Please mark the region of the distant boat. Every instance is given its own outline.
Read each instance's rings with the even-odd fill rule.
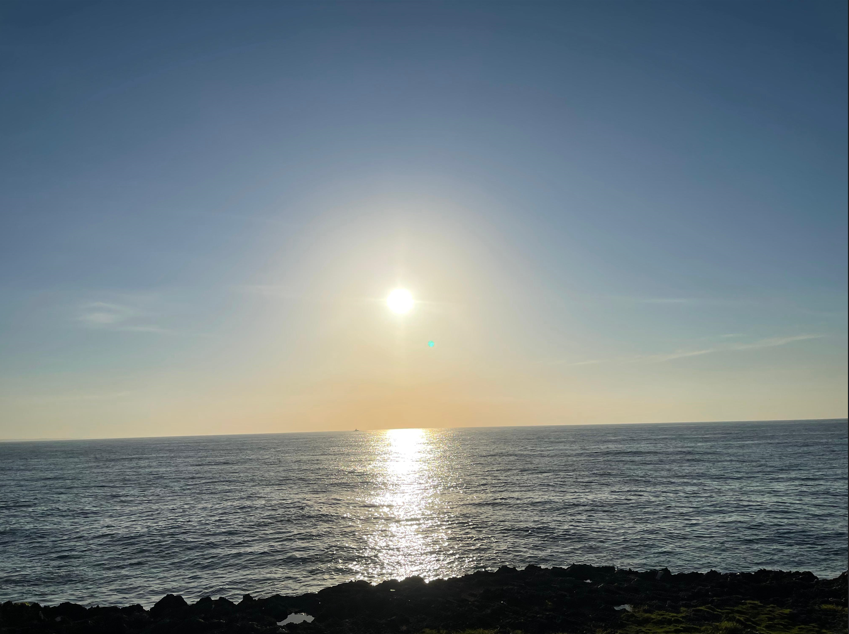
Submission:
[[[356,432],[360,431],[359,430],[355,428],[353,431]]]

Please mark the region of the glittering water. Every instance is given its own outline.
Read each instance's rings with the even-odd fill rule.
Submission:
[[[847,568],[847,422],[649,425],[425,430],[0,444],[0,599],[149,605],[170,591],[187,597],[295,594],[356,578],[374,581],[418,574],[429,579],[506,565],[610,564],[641,569],[667,566],[674,571],[783,569],[806,570],[831,578]]]

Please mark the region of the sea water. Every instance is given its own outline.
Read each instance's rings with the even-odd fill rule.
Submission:
[[[847,569],[847,421],[837,421],[442,429],[51,442],[0,443],[0,601],[76,602],[101,605],[139,603],[149,606],[168,592],[187,597],[298,594],[353,579],[379,580],[418,575],[430,580],[508,565],[566,566],[574,562],[644,569],[666,567],[674,571],[808,570],[830,578]]]

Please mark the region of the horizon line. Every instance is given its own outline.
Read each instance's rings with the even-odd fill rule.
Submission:
[[[151,439],[259,436],[295,434],[342,433],[365,432],[380,432],[410,429],[490,429],[513,428],[557,427],[611,426],[620,425],[684,425],[750,423],[849,422],[849,418],[845,417],[832,418],[790,419],[744,419],[697,421],[618,422],[614,423],[573,423],[529,425],[499,425],[477,426],[437,427],[411,427],[329,430],[262,432],[251,433],[215,434],[173,435],[157,436],[125,436],[76,438],[66,437],[42,438],[20,438],[0,439],[0,443],[45,442],[63,442],[109,440],[140,440]]]

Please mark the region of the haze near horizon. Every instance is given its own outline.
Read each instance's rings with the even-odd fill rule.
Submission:
[[[847,7],[841,2],[468,3],[125,3],[44,1],[0,3],[0,36],[10,61],[1,68],[0,171],[0,438],[91,438],[396,428],[736,420],[837,419],[847,416]]]

